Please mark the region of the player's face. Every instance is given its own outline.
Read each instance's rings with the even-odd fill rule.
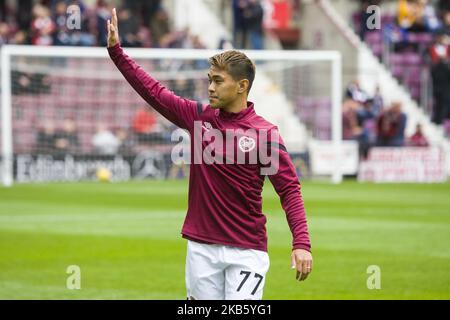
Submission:
[[[208,73],[209,86],[208,88],[209,100],[211,107],[216,108],[223,108],[232,103],[238,96],[239,86],[239,82],[233,79],[231,75],[224,70],[217,69],[216,67],[211,67]]]

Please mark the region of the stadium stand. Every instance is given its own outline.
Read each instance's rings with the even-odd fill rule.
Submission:
[[[90,66],[107,70],[109,61],[70,58],[51,62],[51,66],[60,66],[66,73],[33,72],[21,71],[19,60],[13,74],[13,109],[14,151],[21,153],[37,148],[40,132],[45,131],[45,119],[54,119],[54,131],[60,130],[58,123],[68,119],[74,121],[78,136],[80,153],[91,153],[95,151],[92,140],[102,122],[107,124],[111,133],[126,128],[131,148],[136,147],[135,138],[131,129],[132,118],[136,110],[143,105],[142,100],[116,75],[110,78],[87,74],[77,75],[76,70],[87,70]],[[366,66],[386,75],[387,80],[377,94],[390,103],[379,105],[379,109],[387,108],[395,101],[399,100],[406,115],[407,123],[402,144],[407,144],[407,137],[413,135],[417,125],[421,125],[421,132],[431,144],[439,143],[444,130],[450,130],[449,115],[444,115],[442,121],[433,121],[443,126],[438,128],[424,121],[423,110],[431,117],[437,103],[433,96],[432,75],[433,61],[441,48],[432,51],[436,39],[432,33],[442,27],[442,34],[447,34],[445,12],[434,17],[443,17],[442,21],[438,20],[430,30],[419,29],[412,31],[401,28],[395,11],[382,10],[381,30],[362,30],[364,15],[359,11],[352,15],[352,30],[339,22],[341,18],[328,0],[314,2],[337,28],[356,47],[360,46],[356,34],[362,37],[370,52],[359,49],[367,57]],[[174,10],[174,1],[123,1],[118,13],[124,25],[121,31],[124,46],[134,47],[189,48],[217,48],[228,42],[247,49],[273,48],[275,29],[288,29],[297,28],[298,10],[303,10],[300,1],[284,1],[292,11],[281,14],[285,20],[283,26],[274,26],[276,19],[253,22],[260,25],[263,38],[252,42],[243,40],[242,33],[246,33],[249,41],[251,32],[241,25],[234,31],[221,15],[227,12],[216,9],[227,5],[227,1],[219,2],[195,0],[178,2]],[[258,105],[259,114],[271,119],[279,126],[290,150],[301,152],[306,149],[306,141],[310,138],[321,140],[331,140],[331,101],[328,95],[323,95],[308,91],[307,84],[314,71],[305,66],[282,79],[282,84],[300,84],[301,90],[285,86],[280,90],[267,90],[277,86],[270,72],[259,69],[263,77],[255,83],[250,98]],[[80,34],[65,31],[64,13],[68,5],[61,1],[45,1],[35,2],[29,17],[18,17],[30,3],[24,2],[5,9],[0,21],[0,44],[36,44],[76,46],[105,46],[104,26],[114,2],[100,1],[86,5],[78,0],[84,18]],[[357,102],[355,110],[358,128],[364,133],[348,139],[360,141],[360,155],[367,155],[367,145],[376,145],[377,133],[375,123],[382,110],[375,112],[366,109],[375,108],[375,95],[369,88],[373,81],[364,81],[360,84],[369,93],[363,102],[353,98]],[[196,89],[206,86],[206,82],[195,83],[173,80],[163,82],[176,93],[201,101],[206,101],[206,93]],[[163,62],[139,61],[144,68],[158,75],[158,70],[166,68]],[[385,88],[390,86],[392,76],[401,86],[388,94]],[[255,1],[240,1],[247,4],[238,10],[242,16],[246,16],[246,11]],[[279,36],[275,48],[292,48],[293,42],[287,46]],[[262,1],[260,7],[266,14],[272,12],[267,5],[268,1]],[[172,128],[159,117],[158,121],[168,133]],[[180,68],[196,70],[198,66],[174,66],[173,70]],[[210,33],[200,32],[205,29],[218,30]],[[151,10],[141,10],[151,2]],[[381,65],[371,61],[373,55]],[[295,44],[302,49],[301,41]],[[170,17],[176,23],[170,24]],[[137,20],[130,19],[132,14]]]
[[[445,63],[448,67],[449,56],[448,29],[450,25],[450,12],[445,5],[446,1],[408,1],[398,0],[393,10],[386,6],[386,1],[381,1],[381,30],[362,30],[366,17],[362,10],[355,12],[352,17],[352,23],[355,30],[366,43],[375,55],[387,66],[397,80],[406,87],[414,99],[420,104],[437,125],[450,120],[450,114],[448,110],[443,112],[438,108],[441,98],[435,93],[438,85],[450,86],[450,82],[442,77],[437,81],[433,81],[436,77],[436,72],[432,72],[436,63],[432,51],[436,44],[443,47]],[[372,1],[363,1],[362,9],[367,7]],[[409,22],[408,17],[414,14],[418,12],[416,17],[410,19],[414,20]],[[447,72],[447,78],[450,79],[450,70],[442,66]],[[450,100],[444,98],[447,104]],[[450,137],[450,132],[445,133]]]

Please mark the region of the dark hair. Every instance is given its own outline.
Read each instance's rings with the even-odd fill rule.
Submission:
[[[247,92],[248,94],[250,90],[255,77],[255,66],[253,62],[243,53],[235,50],[230,50],[215,55],[208,60],[211,66],[213,66],[219,69],[227,71],[231,75],[234,80],[238,81],[246,78],[249,82],[249,86]]]

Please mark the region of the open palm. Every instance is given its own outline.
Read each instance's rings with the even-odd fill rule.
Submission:
[[[108,38],[107,43],[108,47],[112,47],[119,43],[119,39],[118,22],[117,15],[115,7],[112,11],[112,21],[108,20],[107,22],[108,34]]]

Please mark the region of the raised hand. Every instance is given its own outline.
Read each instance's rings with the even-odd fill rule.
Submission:
[[[109,20],[107,21],[108,35],[107,43],[108,47],[112,47],[116,45],[116,44],[120,42],[119,38],[118,23],[118,22],[116,10],[115,7],[112,11],[112,21]]]

